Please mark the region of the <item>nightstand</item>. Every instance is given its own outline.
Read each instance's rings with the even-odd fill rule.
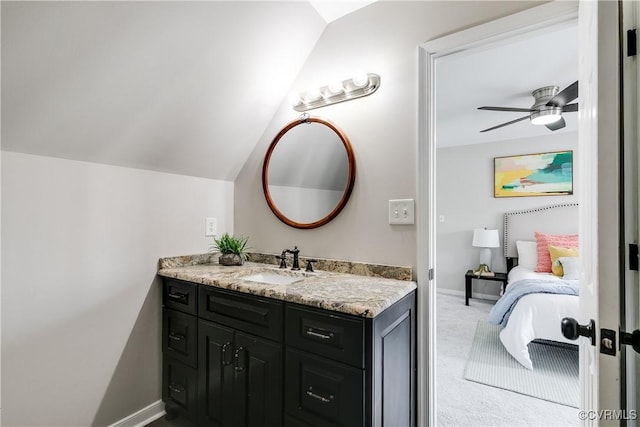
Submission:
[[[485,280],[502,282],[503,294],[506,289],[508,278],[506,273],[495,272],[495,276],[482,276],[474,275],[472,270],[468,270],[465,275],[465,305],[468,306],[472,291],[472,279],[481,280]]]

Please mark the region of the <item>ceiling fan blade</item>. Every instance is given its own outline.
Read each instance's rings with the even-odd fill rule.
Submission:
[[[565,120],[561,117],[558,121],[545,125],[549,130],[554,131],[565,127],[566,125]]]
[[[568,104],[563,106],[562,109],[563,112],[574,112],[578,111],[578,104],[576,103],[572,104]]]
[[[578,97],[578,80],[567,87],[551,99],[546,105],[551,106],[561,107],[567,104],[572,101]]]
[[[490,128],[479,131],[481,132],[485,132],[500,128],[505,126],[513,124],[523,120],[529,119],[529,116],[526,116],[519,118]]]
[[[528,108],[503,107],[482,106],[484,107],[478,107],[479,110],[500,111],[513,112],[531,112],[536,111]]]

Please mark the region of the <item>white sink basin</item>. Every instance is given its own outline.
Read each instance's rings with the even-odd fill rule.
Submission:
[[[245,276],[240,277],[240,279],[253,282],[269,284],[278,285],[288,285],[300,281],[304,279],[304,277],[301,277],[285,275],[269,272],[261,272]]]

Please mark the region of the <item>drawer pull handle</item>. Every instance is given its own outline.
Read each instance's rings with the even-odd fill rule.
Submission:
[[[170,333],[168,336],[169,339],[176,341],[182,341],[185,337],[184,335],[175,333]]]
[[[308,396],[313,398],[319,400],[324,403],[330,403],[334,398],[333,394],[329,396],[329,398],[322,396],[311,391],[311,387],[310,390],[307,390],[306,393]]]
[[[169,389],[174,393],[182,393],[184,390],[185,389],[181,387],[177,387],[172,384],[170,386],[169,384]]]
[[[234,355],[235,363],[235,371],[240,372],[245,370],[247,366],[247,352],[244,347],[239,347],[236,351]]]
[[[226,342],[222,347],[221,351],[222,353],[222,364],[225,366],[231,365],[233,361],[233,356],[229,350],[231,346],[231,342]],[[227,356],[230,355],[230,357]]]
[[[335,336],[334,335],[333,333],[326,334],[318,332],[315,332],[313,329],[309,328],[306,332],[307,335],[325,340],[331,339]]]
[[[187,301],[188,297],[188,295],[187,293],[175,292],[169,292],[167,295],[169,298],[180,301]]]

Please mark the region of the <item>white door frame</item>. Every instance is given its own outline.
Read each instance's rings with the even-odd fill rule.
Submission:
[[[611,47],[598,44],[601,36],[598,29],[610,24],[612,17],[608,15],[601,21],[601,9],[606,8],[610,11],[615,2],[584,2],[579,4],[572,2],[552,2],[457,33],[428,42],[419,47],[418,192],[418,220],[417,269],[418,285],[418,426],[436,425],[436,356],[435,352],[436,332],[436,291],[433,270],[436,264],[435,241],[436,216],[435,109],[435,63],[437,58],[489,43],[497,42],[578,18],[580,49],[579,73],[580,89],[580,131],[579,135],[580,165],[576,182],[580,196],[581,210],[580,234],[582,241],[591,242],[584,252],[581,245],[581,259],[588,267],[585,274],[597,305],[599,290],[598,284],[604,273],[599,267],[604,261],[617,266],[618,252],[605,252],[597,245],[617,243],[617,230],[615,241],[608,235],[604,235],[599,219],[611,220],[612,226],[617,225],[617,219],[606,213],[606,200],[598,197],[598,188],[616,197],[617,183],[612,183],[616,174],[608,172],[609,180],[602,180],[604,167],[612,167],[613,156],[609,155],[604,162],[599,162],[599,157],[605,149],[598,146],[598,141],[612,137],[612,129],[618,126],[598,122],[600,110],[611,106],[611,99],[599,93],[598,88],[602,86],[598,72],[610,53],[605,52],[598,56],[599,50]],[[581,409],[612,408],[619,396],[609,387],[620,378],[609,378],[607,389],[612,390],[611,398],[603,407],[598,387],[603,385],[598,377],[589,374],[589,369],[599,372],[599,358],[593,346],[582,344],[581,354],[589,358],[589,363],[581,362]],[[595,310],[595,319],[603,310],[603,306],[585,308],[588,314]],[[585,426],[598,421],[586,419]],[[596,329],[606,326],[597,325]]]
[[[640,162],[640,142],[637,119],[639,113],[638,104],[640,97],[640,70],[637,57],[626,57],[626,30],[639,27],[640,19],[640,8],[637,2],[623,2],[623,35],[625,42],[622,61],[623,69],[624,104],[624,147],[625,189],[624,193],[625,201],[625,249],[628,243],[640,243],[639,219],[640,215],[639,203],[640,199],[640,176],[638,169]],[[629,332],[640,327],[640,291],[638,287],[639,272],[630,270],[628,263],[625,269],[625,299],[626,303],[625,318],[621,328]],[[630,415],[632,410],[637,414],[640,409],[640,364],[640,357],[634,351],[626,347],[626,409]],[[638,426],[640,422],[636,419],[627,421],[627,427]]]

